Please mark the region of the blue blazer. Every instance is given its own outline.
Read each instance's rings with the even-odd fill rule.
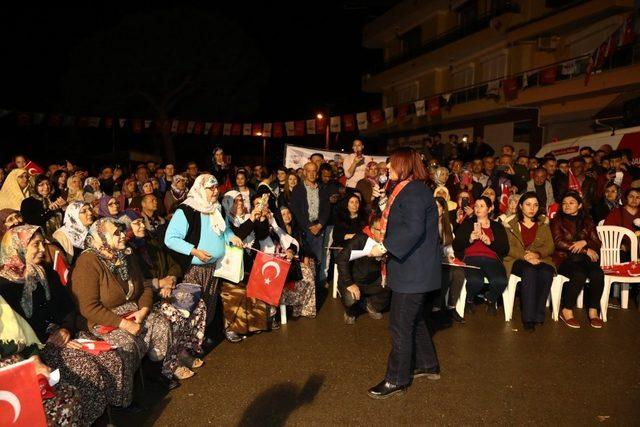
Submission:
[[[431,190],[421,181],[411,181],[397,196],[389,214],[385,238],[383,243],[387,250],[389,255],[387,267],[387,283],[394,292],[403,293],[423,293],[439,289],[441,285],[442,253],[439,240],[438,221],[438,209]]]

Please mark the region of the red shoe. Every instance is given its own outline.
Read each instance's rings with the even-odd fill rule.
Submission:
[[[590,323],[591,327],[598,329],[602,328],[603,326],[603,322],[600,318],[596,317],[594,318],[590,318]]]
[[[571,328],[578,329],[581,327],[577,320],[575,318],[567,319],[561,314],[560,312],[559,317],[567,326]]]

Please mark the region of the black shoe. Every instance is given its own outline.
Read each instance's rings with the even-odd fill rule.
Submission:
[[[441,377],[439,370],[433,370],[415,369],[413,372],[413,378],[415,379],[423,377],[427,377],[427,379],[432,380],[439,380]]]
[[[344,316],[344,321],[346,325],[354,325],[355,323],[356,317],[345,312],[343,318]]]
[[[168,378],[163,375],[156,375],[148,379],[152,382],[159,385],[168,391],[172,390],[180,386],[180,382],[173,378]]]
[[[455,310],[451,310],[451,316],[452,318],[455,322],[463,324],[466,323],[465,319],[459,315],[457,311],[454,309]]]
[[[488,313],[493,316],[497,316],[498,312],[497,305],[497,303],[489,301],[487,301],[487,313]]]
[[[134,402],[129,405],[130,406],[125,407],[113,406],[111,407],[114,412],[124,414],[137,414],[146,410],[146,408],[139,406]]]
[[[382,313],[378,312],[370,305],[369,301],[367,301],[365,305],[365,308],[370,317],[375,320],[379,320],[383,318],[383,317]]]
[[[274,315],[271,320],[271,330],[276,330],[280,329],[280,324],[276,317]]]
[[[530,332],[534,332],[535,330],[535,322],[523,322],[524,331],[525,330]]]
[[[405,394],[407,390],[407,385],[401,386],[394,385],[384,380],[378,384],[368,390],[368,394],[371,398],[376,399],[386,399],[395,395]]]
[[[226,340],[232,343],[238,343],[242,341],[242,336],[232,331],[227,331],[226,330],[225,335]]]

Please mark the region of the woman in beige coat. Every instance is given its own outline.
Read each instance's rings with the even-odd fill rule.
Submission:
[[[521,278],[520,287],[522,314],[522,321],[526,330],[533,331],[536,324],[544,323],[546,301],[548,297],[555,270],[551,256],[554,251],[554,244],[549,225],[545,223],[544,209],[540,207],[538,198],[535,192],[527,192],[519,198],[515,217],[505,225],[509,242],[509,254],[503,259],[507,275],[514,274]]]

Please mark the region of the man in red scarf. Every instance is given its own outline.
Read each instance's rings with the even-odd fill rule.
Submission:
[[[355,318],[364,309],[368,312],[370,317],[377,320],[382,319],[381,311],[387,307],[390,300],[391,293],[389,288],[383,286],[383,274],[384,262],[382,258],[376,258],[365,256],[350,261],[354,251],[363,251],[370,239],[380,244],[384,238],[380,228],[381,217],[374,216],[364,230],[345,242],[344,247],[335,258],[338,270],[338,285],[342,301],[345,307],[344,319],[346,324],[351,325],[355,323]]]

